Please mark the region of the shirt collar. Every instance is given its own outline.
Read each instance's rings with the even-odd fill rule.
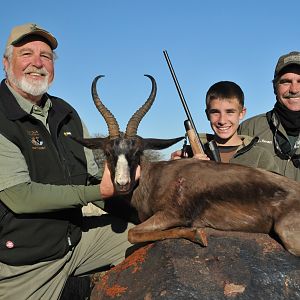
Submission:
[[[44,100],[41,102],[45,104],[41,107],[30,102],[30,101],[23,97],[13,89],[10,85],[6,83],[6,84],[8,88],[11,92],[15,98],[20,107],[27,113],[31,115],[33,111],[40,110],[41,113],[46,114],[47,114],[49,110],[52,106],[52,103],[47,94],[44,94],[43,96]]]

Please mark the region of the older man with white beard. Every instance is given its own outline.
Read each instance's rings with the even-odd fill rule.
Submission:
[[[54,74],[54,67],[53,63],[54,59],[54,53],[42,49],[36,51],[41,51],[41,57],[35,58],[35,63],[31,64],[30,56],[34,51],[30,49],[20,47],[16,52],[17,55],[13,55],[15,48],[13,45],[9,45],[6,49],[3,61],[7,76],[7,81],[12,88],[25,98],[38,105],[42,95],[47,92],[49,87],[53,80]],[[32,40],[31,46],[38,49],[40,42]],[[32,37],[27,37],[28,43]]]
[[[0,91],[0,263],[0,299],[58,299],[69,275],[79,275],[107,265],[115,265],[124,259],[126,250],[132,245],[127,241],[127,231],[132,225],[108,215],[99,216],[99,227],[83,231],[81,207],[90,203],[101,205],[102,201],[113,195],[114,191],[109,172],[105,167],[100,185],[97,167],[91,152],[84,150],[82,146],[67,137],[66,133],[71,132],[74,136],[83,137],[86,131],[75,109],[62,99],[49,95],[47,91],[54,78],[54,64],[57,41],[53,35],[35,24],[29,23],[13,28],[7,42],[3,62],[6,78],[1,82]]]

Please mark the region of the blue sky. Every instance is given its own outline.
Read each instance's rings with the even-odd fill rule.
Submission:
[[[214,83],[221,80],[231,80],[239,84],[244,91],[248,117],[264,112],[273,107],[275,101],[271,83],[275,65],[279,56],[294,50],[300,50],[300,31],[299,20],[300,2],[296,0],[285,2],[277,0],[268,1],[260,0],[245,1],[231,0],[223,1],[179,0],[120,0],[50,1],[14,1],[14,8],[3,6],[0,13],[0,47],[3,54],[8,35],[13,26],[29,22],[37,23],[54,34],[58,40],[55,82],[49,92],[68,101],[76,108],[92,134],[107,134],[107,127],[93,104],[90,92],[91,81],[98,73],[106,76],[98,82],[98,91],[103,101],[119,121],[120,126],[123,131],[129,118],[143,103],[150,93],[150,81],[143,74],[151,74],[157,81],[158,91],[155,103],[140,124],[138,133],[145,137],[169,138],[184,135],[184,126],[185,114],[163,55],[163,49],[167,50],[198,131],[211,131],[204,113],[204,100],[207,89]],[[167,153],[181,147],[180,143],[164,153]]]

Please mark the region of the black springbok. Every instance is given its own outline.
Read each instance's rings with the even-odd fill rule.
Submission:
[[[300,256],[300,187],[299,183],[285,177],[267,171],[234,164],[229,164],[198,160],[194,158],[169,161],[150,162],[143,160],[143,150],[148,149],[163,149],[172,145],[183,138],[167,140],[155,139],[145,139],[137,135],[137,129],[141,120],[150,108],[155,98],[156,92],[156,84],[154,78],[149,75],[145,75],[152,80],[152,91],[147,101],[131,118],[128,123],[125,134],[121,133],[116,119],[100,100],[96,90],[96,82],[100,76],[95,78],[92,85],[92,94],[95,105],[105,120],[108,126],[109,134],[108,138],[98,138],[78,140],[82,145],[92,149],[100,148],[104,151],[116,190],[120,194],[132,193],[131,203],[137,210],[141,223],[129,230],[129,241],[133,243],[183,237],[203,245],[207,245],[205,233],[201,228],[208,227],[225,231],[233,231],[267,233],[274,231],[278,235],[286,249],[294,255]],[[135,169],[139,163],[141,167],[141,176],[137,186],[134,180]]]

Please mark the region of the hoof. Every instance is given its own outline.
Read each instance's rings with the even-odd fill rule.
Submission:
[[[208,243],[206,234],[204,230],[202,229],[196,229],[195,236],[195,242],[199,243],[200,244],[205,247],[208,246]]]

